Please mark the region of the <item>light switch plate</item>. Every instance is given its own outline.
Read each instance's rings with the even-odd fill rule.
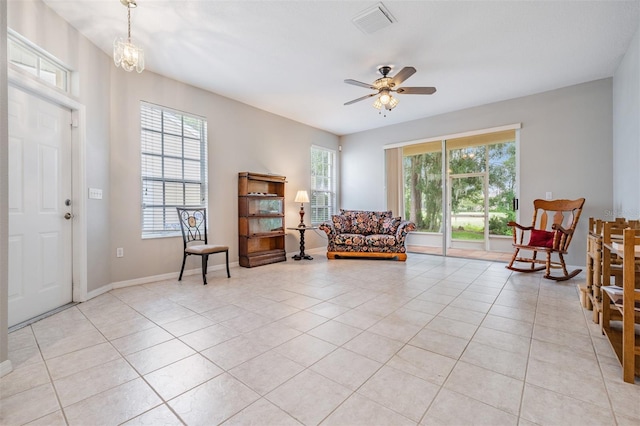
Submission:
[[[546,200],[552,200],[552,192],[546,192],[545,197]]]
[[[89,188],[89,198],[92,199],[102,199],[102,190],[97,188]]]

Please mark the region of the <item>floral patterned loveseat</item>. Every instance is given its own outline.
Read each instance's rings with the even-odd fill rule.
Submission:
[[[324,230],[328,237],[327,258],[332,259],[339,257],[372,257],[395,258],[400,261],[406,261],[405,239],[408,232],[415,230],[415,224],[393,216],[391,211],[378,212],[372,211],[346,210],[341,209],[339,215],[333,215],[331,222],[325,222],[320,225],[320,229]]]

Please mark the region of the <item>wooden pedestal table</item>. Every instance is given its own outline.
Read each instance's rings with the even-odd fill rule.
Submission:
[[[308,227],[299,226],[297,227],[290,227],[286,229],[291,230],[295,230],[299,231],[300,235],[300,253],[291,257],[295,260],[300,260],[304,259],[309,260],[314,260],[310,255],[305,254],[305,231],[310,230],[315,230],[319,227],[308,226]]]

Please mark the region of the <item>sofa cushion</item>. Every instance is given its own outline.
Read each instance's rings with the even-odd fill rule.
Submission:
[[[333,241],[336,245],[355,246],[365,246],[365,236],[358,234],[344,233],[340,233],[335,236]]]
[[[378,247],[391,246],[395,246],[397,242],[394,234],[373,234],[365,237],[365,243],[367,246]]]
[[[348,217],[354,217],[358,214],[363,213],[374,213],[379,217],[392,217],[392,211],[384,211],[376,212],[372,211],[356,210],[350,210],[340,209],[340,214],[345,216]]]
[[[382,234],[388,234],[395,235],[402,220],[401,217],[386,217],[381,220],[380,224],[379,233]]]
[[[366,235],[374,234],[378,232],[378,226],[379,220],[375,212],[360,212],[355,214],[351,222],[351,232],[355,234],[359,234]]]
[[[350,232],[351,228],[351,219],[343,215],[332,215],[332,221],[335,229],[338,234]]]
[[[341,209],[340,212],[351,221],[351,227],[348,233],[367,235],[379,233],[381,220],[386,217],[392,217],[392,211],[381,212],[352,210],[347,210]]]

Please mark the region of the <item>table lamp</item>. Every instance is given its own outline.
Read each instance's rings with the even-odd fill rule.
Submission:
[[[306,190],[298,190],[294,201],[297,202],[301,203],[301,207],[299,212],[300,216],[300,222],[299,227],[306,227],[306,226],[303,221],[304,215],[305,214],[304,210],[303,203],[307,203],[310,201],[309,198],[308,194]]]

